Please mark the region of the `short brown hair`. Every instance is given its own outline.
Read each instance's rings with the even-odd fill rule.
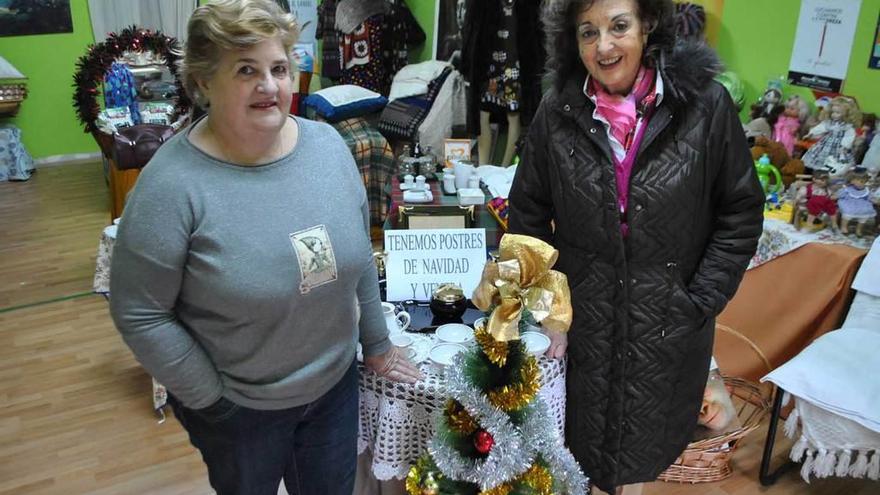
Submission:
[[[574,77],[582,80],[588,75],[579,56],[576,33],[576,20],[579,13],[591,7],[595,0],[547,0],[543,6],[542,21],[545,33],[545,43],[548,56],[546,69],[557,88],[561,88],[569,77]],[[650,66],[661,50],[670,50],[675,42],[674,6],[672,0],[636,0],[640,21],[644,24],[652,27],[647,42],[643,56]]]
[[[185,90],[192,100],[204,108],[208,104],[198,90],[197,79],[210,79],[213,75],[224,51],[247,49],[268,39],[278,37],[291,63],[291,75],[295,68],[292,49],[299,36],[299,28],[293,15],[285,12],[272,0],[214,0],[195,9],[188,23],[187,33],[188,37],[181,64],[181,76]]]

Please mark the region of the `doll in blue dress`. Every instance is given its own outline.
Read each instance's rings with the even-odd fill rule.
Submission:
[[[848,234],[848,223],[853,220],[857,221],[856,232],[857,237],[862,237],[864,225],[869,221],[875,219],[877,214],[872,199],[871,190],[867,187],[868,177],[867,169],[863,167],[856,167],[850,174],[848,184],[838,193],[838,206],[840,213],[840,229],[842,234]]]

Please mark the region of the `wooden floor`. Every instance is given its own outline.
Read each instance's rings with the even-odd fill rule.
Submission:
[[[89,293],[100,229],[108,223],[106,189],[99,163],[43,169],[26,183],[0,183],[0,495],[49,494],[211,494],[202,461],[173,417],[159,426],[151,410],[150,380],[119,339],[108,316],[106,300]],[[651,483],[644,492],[649,495],[704,494],[710,495],[785,494],[835,495],[880,493],[880,483],[834,479],[805,484],[793,471],[769,489],[758,486],[757,475],[764,430],[750,436],[736,455],[736,475],[720,483],[691,486]],[[788,442],[779,441],[780,460]]]

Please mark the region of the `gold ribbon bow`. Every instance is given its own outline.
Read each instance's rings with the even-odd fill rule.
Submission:
[[[473,305],[485,312],[492,306],[496,306],[487,323],[487,330],[497,341],[507,341],[519,339],[519,324],[523,310],[528,309],[534,319],[547,329],[563,333],[569,329],[572,319],[571,298],[566,276],[562,273],[551,269],[558,257],[558,251],[544,241],[524,235],[507,234],[501,239],[499,261],[488,261],[484,268],[481,280],[472,297]]]

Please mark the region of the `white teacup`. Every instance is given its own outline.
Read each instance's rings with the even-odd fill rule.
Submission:
[[[398,348],[404,356],[411,360],[415,355],[415,350],[412,346],[414,342],[413,337],[404,333],[399,333],[390,335],[390,339],[393,346]]]
[[[469,179],[475,173],[475,167],[472,162],[465,160],[456,160],[453,167],[455,178],[455,185],[457,189],[467,188]]]
[[[399,333],[406,329],[410,324],[411,320],[410,316],[406,311],[402,311],[395,313],[396,308],[393,303],[382,302],[383,312],[388,330],[391,335],[394,335]]]

